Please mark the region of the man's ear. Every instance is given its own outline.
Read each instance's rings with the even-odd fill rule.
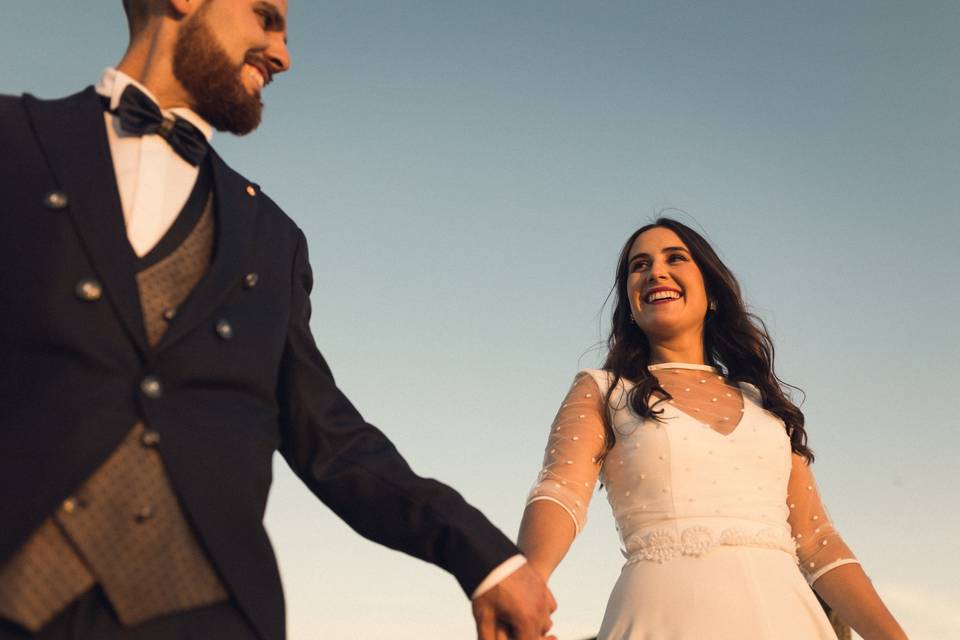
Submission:
[[[168,0],[170,9],[174,14],[180,17],[185,17],[191,14],[199,8],[199,6],[203,4],[204,0]]]

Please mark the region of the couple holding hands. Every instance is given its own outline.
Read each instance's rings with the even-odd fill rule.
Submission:
[[[244,135],[259,125],[264,87],[289,67],[286,0],[123,0],[132,38],[120,63],[83,92],[48,102],[29,95],[0,97],[0,184],[7,196],[2,237],[0,435],[0,638],[163,640],[186,638],[279,640],[285,636],[284,607],[277,568],[262,522],[275,450],[315,494],[364,537],[438,565],[453,574],[470,598],[480,640],[549,638],[554,601],[545,583],[583,526],[598,479],[609,497],[627,561],[609,599],[600,634],[604,640],[698,638],[835,638],[813,590],[866,639],[905,637],[825,513],[812,474],[803,417],[773,371],[773,347],[761,322],[747,313],[735,278],[700,234],[667,217],[637,230],[627,240],[616,266],[613,321],[603,368],[578,372],[549,432],[543,466],[530,494],[516,545],[446,485],[416,476],[386,437],[362,417],[337,387],[309,332],[311,277],[304,233],[256,186],[235,172],[209,146],[214,129]]]

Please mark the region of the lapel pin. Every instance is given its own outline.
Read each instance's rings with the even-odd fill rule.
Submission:
[[[69,201],[67,195],[62,191],[58,190],[54,190],[47,193],[44,197],[43,203],[48,209],[55,210],[61,210],[67,207]]]
[[[95,302],[101,299],[103,292],[102,284],[97,280],[93,278],[84,278],[77,282],[75,289],[76,296],[80,299],[87,302]]]
[[[246,192],[251,196],[255,196],[256,194],[256,190],[254,186],[249,184],[246,188]]]

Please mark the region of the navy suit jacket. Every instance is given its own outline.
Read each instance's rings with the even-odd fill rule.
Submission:
[[[148,347],[134,273],[135,257],[127,238],[98,96],[89,88],[73,96],[48,102],[29,96],[0,98],[0,266],[0,565],[110,454],[139,419],[160,433],[159,452],[187,516],[232,596],[264,640],[280,640],[285,632],[283,599],[276,564],[262,522],[271,476],[271,458],[277,449],[314,494],[363,536],[433,563],[451,572],[469,594],[494,567],[518,551],[513,544],[450,487],[415,475],[388,439],[364,420],[337,386],[313,339],[309,327],[312,278],[303,232],[267,197],[211,151],[217,227],[213,262],[156,347]],[[77,282],[91,277],[101,282],[104,296],[91,302],[76,294]],[[221,318],[232,323],[233,339],[221,339],[214,328]],[[140,383],[149,375],[160,381],[160,393],[144,394]],[[259,276],[255,287],[243,287],[248,273]]]

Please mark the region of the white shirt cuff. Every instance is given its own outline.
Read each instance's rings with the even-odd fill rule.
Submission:
[[[476,588],[471,596],[471,600],[475,599],[494,587],[522,566],[526,564],[527,560],[523,555],[517,554],[507,559],[493,570]]]

